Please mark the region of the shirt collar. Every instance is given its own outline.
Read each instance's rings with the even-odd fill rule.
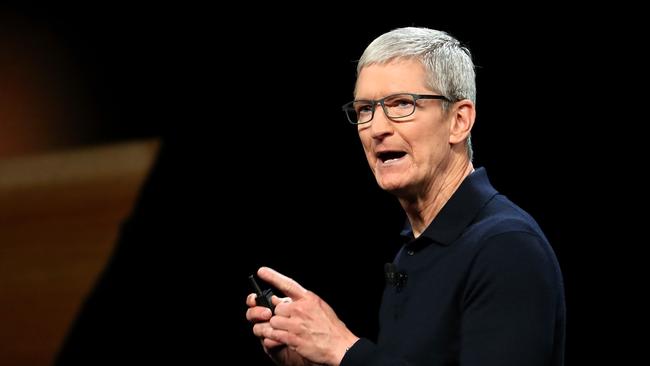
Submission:
[[[400,234],[404,239],[412,241],[408,245],[413,245],[417,246],[434,242],[446,246],[452,244],[472,222],[482,208],[492,197],[498,193],[490,184],[485,168],[478,168],[474,172],[467,176],[442,209],[416,241],[410,224],[407,219],[404,228]]]

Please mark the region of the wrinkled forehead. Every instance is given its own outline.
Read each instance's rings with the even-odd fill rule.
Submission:
[[[426,71],[421,62],[415,59],[396,59],[387,63],[377,63],[364,66],[360,71],[355,84],[354,99],[379,99],[387,95],[402,93],[422,93],[430,91],[427,87],[426,78]]]

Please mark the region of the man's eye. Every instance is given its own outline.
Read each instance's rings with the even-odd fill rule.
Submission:
[[[358,114],[367,113],[371,113],[372,111],[372,105],[368,105],[363,105],[357,106],[356,110]]]
[[[410,108],[413,106],[414,102],[412,99],[408,98],[395,98],[397,99],[392,99],[385,102],[387,106],[391,107],[404,108]]]

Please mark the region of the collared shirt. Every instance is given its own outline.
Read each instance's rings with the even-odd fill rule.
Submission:
[[[380,331],[377,344],[361,338],[345,355],[341,366],[366,365],[527,365],[563,365],[565,316],[564,293],[561,273],[554,253],[542,231],[532,217],[495,190],[489,182],[485,169],[481,168],[469,175],[422,234],[415,239],[408,224],[402,234],[408,238],[395,260],[396,268],[405,280],[398,284],[386,284],[380,311]]]

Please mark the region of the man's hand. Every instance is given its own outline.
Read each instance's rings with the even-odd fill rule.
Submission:
[[[255,324],[253,333],[262,339],[265,350],[273,357],[276,349],[285,346],[280,355],[282,364],[287,365],[296,365],[296,363],[285,363],[285,361],[294,362],[291,350],[312,363],[331,365],[339,365],[348,347],[355,343],[359,338],[349,331],[343,322],[339,320],[332,308],[316,294],[303,288],[298,282],[267,267],[263,267],[258,270],[259,277],[279,290],[289,297],[281,299],[274,296],[275,315],[271,316],[269,308],[251,307],[247,313],[247,318]],[[249,296],[246,302],[250,305],[255,303],[254,296]]]

